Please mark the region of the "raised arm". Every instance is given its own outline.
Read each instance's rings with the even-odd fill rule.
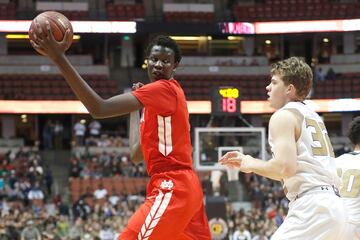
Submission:
[[[143,105],[130,93],[121,94],[108,99],[102,99],[84,80],[78,73],[69,61],[65,55],[66,38],[68,40],[69,30],[66,33],[62,42],[57,42],[52,35],[49,23],[47,22],[47,32],[46,36],[42,37],[43,35],[41,28],[37,22],[35,30],[36,31],[29,33],[33,35],[36,42],[31,41],[32,46],[36,49],[44,52],[49,59],[57,66],[71,88],[76,95],[88,110],[91,115],[95,118],[104,118],[123,115],[140,109]]]

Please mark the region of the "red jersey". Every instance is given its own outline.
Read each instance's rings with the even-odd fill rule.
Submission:
[[[170,80],[159,80],[145,85],[131,93],[144,105],[143,114],[140,124],[140,132],[141,136],[140,140],[144,157],[147,167],[147,171],[150,176],[156,173],[179,169],[187,169],[192,168],[192,150],[190,136],[190,130],[189,117],[186,99],[183,90],[176,80],[172,79]]]

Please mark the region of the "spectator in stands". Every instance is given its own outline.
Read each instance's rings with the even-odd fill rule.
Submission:
[[[8,185],[6,186],[5,187],[7,194],[8,199],[11,201],[24,200],[25,197],[23,193],[20,188],[19,184],[17,182],[12,189],[11,186]]]
[[[107,189],[106,191],[106,187],[105,189],[102,183],[98,186],[100,187],[94,191],[94,196],[95,200],[100,201],[102,201],[106,199],[108,194]]]
[[[75,136],[76,142],[76,146],[84,146],[84,140],[86,131],[86,127],[84,123],[85,120],[81,120],[79,119],[75,124],[73,128]]]
[[[118,175],[122,175],[123,173],[121,162],[121,161],[117,159],[119,158],[113,158],[110,165],[111,171],[111,175],[114,176]]]
[[[317,67],[315,68],[314,81],[316,82],[320,81],[324,81],[325,79],[325,74],[323,72],[321,67]]]
[[[102,164],[108,164],[110,163],[112,158],[111,157],[109,153],[105,150],[104,150],[99,157],[99,163]]]
[[[97,138],[100,136],[101,125],[100,122],[95,119],[94,119],[90,122],[89,127],[90,136]]]
[[[81,169],[80,173],[80,177],[85,178],[91,178],[89,177],[93,176],[93,174],[89,168],[88,165],[86,165]]]
[[[87,220],[89,213],[90,215],[90,210],[88,205],[85,202],[83,198],[81,198],[76,202],[75,202],[72,208],[72,211],[75,219],[79,218],[79,217],[83,220]]]
[[[265,233],[264,229],[261,229],[257,232],[259,233],[255,235],[252,239],[253,240],[269,240],[269,239],[265,234]]]
[[[6,226],[7,224],[7,232],[8,240],[20,239],[20,233],[21,233],[19,229],[19,224],[20,226],[18,219],[16,219],[16,214],[14,214],[14,217],[9,217]]]
[[[56,231],[55,224],[51,222],[45,222],[45,226],[42,232],[42,234],[43,240],[52,240],[56,239],[55,232]]]
[[[81,170],[81,166],[78,159],[75,157],[73,157],[70,164],[70,177],[78,178],[80,176]]]
[[[59,215],[59,216],[56,223],[55,235],[56,235],[58,239],[63,240],[67,240],[69,235],[69,231],[70,227],[69,222],[67,216]]]
[[[110,224],[109,220],[106,220],[101,229],[99,233],[99,236],[100,240],[113,240],[116,234],[113,228],[112,227],[111,222]]]
[[[25,158],[29,157],[29,151],[23,149],[25,148],[21,146],[16,154],[16,158],[20,158],[25,157]]]
[[[285,211],[283,208],[279,208],[275,217],[275,221],[277,226],[280,226],[283,222],[286,216]]]
[[[70,227],[69,232],[69,239],[72,240],[82,240],[83,238],[83,220],[80,218],[76,218],[75,223]]]
[[[245,224],[244,223],[240,223],[239,227],[238,228],[234,233],[232,237],[232,240],[251,240],[251,235],[249,231],[245,228]]]
[[[44,184],[45,182],[46,194],[49,196],[51,196],[52,192],[53,176],[52,171],[50,167],[46,165],[45,168],[45,170],[43,176]]]
[[[112,192],[111,196],[109,196],[108,200],[113,207],[116,207],[119,201],[120,201],[120,197],[118,193],[117,193],[115,188],[113,185]]]
[[[43,192],[41,188],[40,189],[40,185],[39,182],[36,182],[35,184],[30,190],[28,194],[28,199],[31,200],[43,200],[44,198],[45,197]]]
[[[58,150],[62,149],[63,148],[63,144],[64,128],[62,122],[58,120],[56,120],[54,127],[54,141],[55,149]]]
[[[156,239],[169,239],[190,236],[197,239],[210,239],[211,237],[204,206],[202,188],[193,169],[190,134],[190,128],[187,105],[183,90],[179,84],[173,77],[181,59],[180,49],[174,40],[167,36],[158,36],[150,43],[147,49],[149,84],[136,83],[133,87],[134,91],[116,96],[105,100],[92,90],[77,72],[65,56],[65,47],[69,34],[69,29],[65,34],[63,42],[54,40],[49,23],[46,24],[50,34],[43,34],[38,23],[32,33],[37,41],[30,41],[33,47],[44,54],[58,66],[65,79],[94,118],[104,118],[124,115],[131,113],[130,128],[132,161],[139,162],[145,159],[149,175],[151,175],[146,201],[138,210],[129,223],[127,228],[120,235],[119,239],[134,239],[146,236]],[[159,207],[164,210],[160,213],[164,215],[151,230],[144,225],[147,217],[152,219],[151,210]],[[141,124],[141,133],[139,129],[140,121],[138,111],[144,107],[144,122],[149,124]],[[154,129],[163,132],[170,133],[160,137]],[[169,199],[169,201],[161,201],[160,206],[155,199]],[[175,217],[177,221],[176,227],[172,224]],[[146,228],[145,232],[140,230],[142,226]],[[139,141],[139,132],[143,141]],[[145,158],[141,156],[143,148]]]
[[[40,240],[42,239],[41,236],[39,229],[34,225],[34,221],[32,220],[28,220],[26,226],[21,233],[21,240]]]
[[[325,77],[327,81],[328,80],[335,80],[336,78],[336,74],[332,67],[331,66],[328,70],[328,71]]]
[[[51,120],[47,120],[45,125],[43,129],[42,135],[43,137],[43,145],[44,149],[53,149],[53,124]]]
[[[37,181],[35,184],[30,190],[28,194],[28,200],[30,201],[33,212],[37,215],[40,214],[42,208],[44,203],[44,200],[45,196],[43,191],[40,187],[39,183]]]

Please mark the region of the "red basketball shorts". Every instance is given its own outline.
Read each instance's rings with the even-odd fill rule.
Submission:
[[[144,203],[134,214],[129,221],[127,226],[117,240],[207,240],[211,240],[207,217],[205,213],[202,189],[197,176],[193,170],[178,170],[154,174],[151,178],[147,188],[147,196]]]

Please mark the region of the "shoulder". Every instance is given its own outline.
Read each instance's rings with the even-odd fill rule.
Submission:
[[[291,111],[288,110],[290,109],[280,109],[273,114],[270,119],[270,124],[277,124],[275,125],[283,124],[287,125],[292,123],[296,123],[296,115]]]
[[[269,125],[269,129],[273,136],[276,134],[276,135],[287,132],[288,131],[292,132],[296,130],[294,129],[299,129],[300,125],[298,119],[295,114],[290,111],[286,110],[280,109],[273,114],[270,119]]]
[[[144,92],[152,92],[153,94],[156,93],[164,93],[171,92],[169,93],[175,92],[176,84],[176,82],[169,80],[158,80],[147,84],[133,92],[133,93]]]

